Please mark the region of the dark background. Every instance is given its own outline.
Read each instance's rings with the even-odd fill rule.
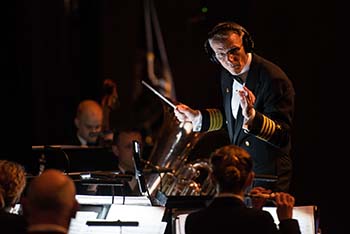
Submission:
[[[2,154],[11,158],[23,158],[28,150],[29,138],[32,145],[60,144],[75,131],[73,121],[76,107],[79,101],[88,98],[100,100],[103,79],[111,78],[116,81],[122,107],[129,111],[127,117],[114,119],[119,124],[126,119],[133,121],[140,121],[140,114],[155,107],[153,113],[159,112],[160,100],[152,95],[147,96],[140,85],[135,85],[135,81],[146,78],[144,71],[145,32],[142,0],[119,1],[115,0],[33,0],[25,1],[17,0],[7,4],[4,25],[5,32],[3,81],[2,114],[5,129]],[[278,64],[287,74],[294,84],[296,92],[296,105],[293,148],[294,172],[292,191],[300,205],[310,204],[319,206],[321,211],[321,223],[324,233],[339,233],[343,230],[334,208],[333,201],[328,198],[329,191],[334,191],[332,180],[334,173],[333,160],[325,160],[331,168],[324,169],[321,165],[328,156],[323,145],[325,136],[325,125],[321,116],[332,109],[327,105],[326,110],[322,109],[329,97],[324,97],[324,81],[333,73],[331,66],[334,55],[333,51],[338,46],[334,36],[337,27],[333,21],[337,16],[332,4],[326,3],[299,1],[260,1],[256,0],[234,1],[212,0],[154,0],[176,91],[176,100],[197,108],[212,107],[220,103],[217,81],[211,77],[216,73],[217,66],[209,62],[203,48],[208,30],[220,20],[235,20],[249,31],[255,42],[255,52]],[[31,81],[31,102],[27,93]],[[209,8],[207,13],[200,12],[203,6]]]

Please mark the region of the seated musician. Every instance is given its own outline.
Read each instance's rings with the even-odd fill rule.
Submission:
[[[141,146],[143,140],[142,135],[140,130],[131,128],[125,128],[118,131],[114,133],[112,147],[113,154],[117,157],[117,161],[116,170],[120,172],[121,174],[132,175],[132,179],[130,181],[126,181],[122,184],[118,184],[118,182],[115,186],[109,185],[101,185],[89,186],[89,191],[86,193],[79,191],[78,194],[85,194],[106,195],[127,196],[133,196],[142,195],[139,189],[137,181],[135,177],[135,171],[133,157],[133,151],[132,142],[135,141],[139,142]]]

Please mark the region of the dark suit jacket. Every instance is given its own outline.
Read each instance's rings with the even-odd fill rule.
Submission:
[[[82,144],[76,134],[76,132],[71,139],[70,137],[70,142],[69,140],[68,145],[82,145]]]
[[[26,233],[26,230],[27,224],[24,217],[21,215],[19,215],[8,213],[2,210],[0,210],[0,229],[2,234],[22,234]]]
[[[223,98],[223,109],[213,109],[201,110],[203,118],[201,131],[210,131],[222,128],[227,128],[231,143],[240,146],[248,151],[252,157],[254,162],[254,172],[259,175],[271,175],[279,177],[275,188],[273,184],[263,183],[256,183],[255,186],[263,186],[276,191],[288,191],[290,183],[292,168],[292,163],[290,155],[291,145],[291,133],[292,121],[294,113],[294,98],[295,92],[292,84],[285,73],[276,65],[253,53],[251,66],[247,77],[245,86],[253,92],[256,98],[254,106],[257,113],[249,133],[242,129],[243,119],[240,107],[238,112],[237,119],[232,118],[231,105],[233,76],[223,69],[221,75],[221,86]]]
[[[266,211],[254,209],[255,208],[247,208],[244,203],[240,199],[232,197],[217,197],[210,203],[208,207],[191,213],[187,217],[185,224],[185,234],[211,234],[215,233],[222,234],[230,234],[234,233],[241,234],[273,234],[278,233],[299,234],[300,232],[299,226],[297,221],[292,219],[281,222],[279,226],[280,230],[278,230],[271,214]]]

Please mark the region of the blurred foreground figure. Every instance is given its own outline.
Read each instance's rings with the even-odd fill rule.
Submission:
[[[75,197],[76,193],[74,184],[71,178],[63,174],[61,171],[53,169],[47,169],[39,176],[34,178],[29,185],[26,196],[22,198],[23,211],[28,223],[27,233],[33,234],[38,233],[56,233],[67,234],[71,220],[71,218],[74,218],[78,209],[78,203]]]
[[[18,163],[6,160],[0,160],[0,225],[1,233],[9,233],[14,234],[21,233],[25,233],[26,227],[26,223],[24,217],[20,214],[12,213],[12,210],[19,201],[24,190],[26,185],[26,180],[25,169]]]

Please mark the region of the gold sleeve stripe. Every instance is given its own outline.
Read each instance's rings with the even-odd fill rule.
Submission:
[[[215,126],[214,126],[216,130],[220,129],[222,127],[223,123],[223,117],[221,112],[219,111],[217,111],[216,113],[217,119],[216,117],[217,121]]]
[[[211,110],[209,111],[210,117],[210,122],[209,131],[211,131],[215,128],[214,127],[216,120],[215,110]]]
[[[274,122],[269,119],[268,120],[268,126],[264,137],[268,140],[269,140],[271,136],[272,130],[274,128],[273,125],[274,127]]]
[[[267,140],[271,140],[270,139],[275,132],[276,128],[276,125],[274,121],[270,120],[271,124],[271,126],[269,132],[267,136]]]
[[[263,122],[260,133],[258,134],[259,136],[260,137],[264,139],[269,140],[275,132],[276,128],[276,123],[267,117],[263,115]]]
[[[216,112],[214,112],[213,115],[212,128],[215,129],[216,129],[218,121],[219,121],[218,118],[218,116]]]
[[[265,120],[266,124],[265,131],[261,134],[264,134],[261,136],[265,139],[269,138],[268,137],[268,134],[270,130],[271,124],[270,118],[269,120],[265,115],[264,118],[266,121]]]
[[[261,136],[264,140],[265,138],[265,137],[268,127],[269,123],[266,117],[264,115],[263,118],[263,123],[262,128],[260,134],[260,138]]]
[[[207,110],[209,114],[209,121],[210,125],[209,123],[209,130],[208,128],[209,132],[212,128],[213,122],[212,118],[213,120],[213,117],[212,110],[210,109]]]
[[[208,131],[212,131],[217,130],[221,128],[223,123],[223,119],[222,115],[220,111],[216,109],[207,109],[208,112],[210,117],[210,123]]]
[[[263,123],[259,134],[258,135],[259,137],[263,137],[264,131],[265,133],[266,123],[266,119],[264,115],[263,116]]]

